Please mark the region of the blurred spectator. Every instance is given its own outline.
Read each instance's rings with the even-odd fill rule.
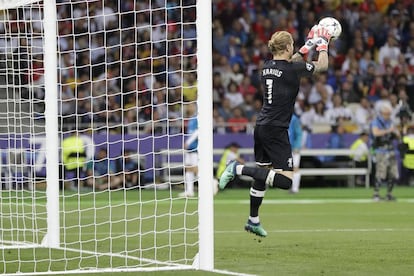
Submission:
[[[413,114],[412,110],[409,104],[409,99],[407,94],[405,90],[403,89],[399,91],[398,98],[398,104],[397,108],[398,112],[396,114],[397,118],[396,123],[399,125],[400,131],[403,135],[407,133],[407,129],[408,127],[411,123],[413,118],[412,114]]]
[[[240,146],[237,142],[232,142],[226,146],[218,164],[217,170],[216,173],[216,179],[220,179],[221,174],[223,173],[227,165],[228,164],[232,161],[236,160],[239,164],[243,164],[246,162],[240,156],[239,152]],[[232,182],[229,183],[229,185],[238,185],[240,181],[240,179],[239,178],[235,178]]]
[[[195,194],[194,189],[194,185],[197,180],[198,170],[198,136],[199,132],[198,127],[197,111],[197,107],[196,103],[191,103],[186,106],[185,115],[186,113],[187,124],[185,132],[186,134],[186,139],[183,146],[185,150],[184,163],[185,163],[184,174],[185,177],[184,182],[184,192],[179,193],[179,197],[193,197]]]
[[[329,109],[327,109],[326,114],[325,112],[327,118],[331,124],[336,124],[340,122],[352,122],[353,120],[353,115],[350,109],[344,106],[342,102],[342,98],[340,94],[335,94],[333,97],[333,107]]]
[[[229,43],[228,45],[229,49],[229,53],[228,60],[232,67],[232,71],[230,72],[234,73],[234,69],[233,66],[234,64],[238,64],[242,62],[241,50],[242,48],[240,42],[238,38],[234,36],[230,36],[229,39]]]
[[[118,169],[119,165],[118,166],[117,161],[107,156],[107,148],[100,148],[95,156],[94,160],[90,160],[87,164],[87,174],[86,185],[91,188],[98,191],[107,190],[118,189],[122,187],[123,183],[123,178],[121,174]]]
[[[331,123],[326,115],[326,111],[325,104],[321,101],[318,102],[310,106],[308,110],[304,112],[300,118],[301,118],[301,123],[304,127],[306,129],[310,130],[312,129],[314,124],[326,124]]]
[[[271,19],[267,18],[264,14],[258,14],[256,20],[253,24],[253,30],[256,35],[264,45],[267,45],[267,42],[273,32],[275,27],[272,23]]]
[[[350,149],[354,151],[354,153],[350,156],[356,163],[356,167],[367,167],[366,163],[368,158],[369,150],[368,146],[369,138],[369,134],[366,132],[361,132],[356,140],[351,144]]]
[[[183,95],[185,101],[189,102],[191,101],[195,101],[197,98],[197,82],[196,73],[192,72],[191,73],[184,75],[186,76],[184,79],[182,91]]]
[[[363,75],[367,74],[369,66],[370,67],[375,68],[375,61],[373,60],[371,50],[365,50],[362,56],[359,60],[359,72],[362,76]]]
[[[309,97],[310,92],[313,86],[313,80],[309,78],[301,78],[299,90],[302,95],[303,95],[305,100],[308,101],[309,101],[308,97]]]
[[[239,19],[233,21],[232,26],[230,33],[230,35],[234,37],[238,42],[239,44],[243,46],[247,43],[249,38],[249,34],[246,31],[245,25],[243,25],[241,19],[240,21],[241,16]]]
[[[222,83],[223,87],[227,87],[231,80],[232,74],[233,76],[231,64],[226,56],[221,55],[221,56],[218,57],[217,64],[215,64],[213,71],[219,73],[221,76]]]
[[[232,81],[231,81],[228,86],[225,94],[225,98],[229,100],[229,105],[233,110],[233,108],[241,106],[243,103],[244,105],[244,100],[243,95],[239,92],[237,83]]]
[[[339,89],[338,92],[343,100],[344,103],[355,103],[360,101],[360,97],[353,87],[352,83],[347,80],[344,80],[341,84]]]
[[[231,71],[229,75],[230,82],[235,82],[237,86],[240,86],[241,82],[242,83],[244,76],[243,72],[242,71],[242,67],[241,69],[240,63],[233,63],[231,66]],[[231,61],[230,62],[231,64]]]
[[[370,89],[375,80],[376,76],[376,65],[374,64],[368,64],[366,73],[361,76],[360,77],[361,83],[362,81],[363,91],[364,95],[368,96],[368,92]],[[373,97],[375,95],[375,91],[374,93]]]
[[[410,66],[414,66],[414,23],[413,21],[410,25],[410,39],[407,46],[406,47],[404,52],[404,56],[407,62]]]
[[[229,129],[231,133],[241,133],[246,132],[246,125],[247,125],[249,121],[248,120],[244,115],[242,110],[241,107],[235,107],[233,110],[233,116],[228,119],[227,122],[229,125]]]
[[[174,102],[174,103],[169,105],[168,108],[168,121],[167,125],[168,133],[171,134],[177,134],[182,133],[182,127],[181,104],[178,102]]]
[[[229,37],[230,35],[224,33],[223,29],[220,25],[219,27],[215,28],[213,34],[213,41],[214,41],[213,45],[213,49],[219,53],[224,56],[230,56],[229,51],[228,45],[229,43]]]
[[[380,114],[380,110],[384,103],[391,106],[390,95],[389,91],[385,88],[383,88],[380,90],[379,97],[375,102],[374,105],[374,109],[377,114],[376,114],[377,116],[379,112]]]
[[[225,94],[225,89],[222,83],[222,79],[220,74],[219,72],[215,72],[213,75],[213,103],[220,104]]]
[[[112,26],[118,22],[118,18],[113,8],[111,7],[116,3],[109,4],[109,2],[105,2],[105,5],[103,5],[103,2],[97,1],[98,2],[94,2],[94,6],[95,15],[94,19],[97,24],[97,26],[98,30],[102,30],[110,28]]]
[[[123,159],[120,170],[121,171],[123,172],[124,182],[125,187],[128,188],[142,186],[144,185],[144,179],[141,175],[143,168],[143,167],[140,163],[139,157],[138,154],[128,150],[123,154]]]
[[[237,19],[240,14],[240,7],[241,9],[240,3],[235,2],[231,1],[219,1],[221,2],[217,4],[216,9],[217,13],[215,16],[220,22],[223,27],[225,32],[227,33],[231,31],[232,22]]]
[[[300,117],[303,113],[305,110],[305,95],[304,97],[303,93],[299,92],[297,97],[296,100],[294,108],[294,113],[298,115]]]
[[[391,118],[395,124],[397,126],[398,126],[400,122],[399,113],[400,107],[398,102],[399,100],[397,95],[395,94],[390,94],[388,98],[392,108],[392,113]]]
[[[81,187],[82,183],[81,178],[85,176],[85,167],[86,157],[85,146],[83,141],[78,131],[77,131],[64,138],[62,142],[62,160],[64,172],[64,176],[59,178],[64,180],[63,187],[67,189],[77,189]]]
[[[315,83],[312,87],[308,96],[308,100],[310,104],[313,104],[322,100],[324,101],[325,105],[329,106],[331,102],[332,96],[334,92],[332,88],[329,84],[326,83],[327,79],[325,74],[319,74],[317,78]]]
[[[355,161],[355,167],[359,168],[364,167],[362,168],[367,168],[368,164],[368,155],[370,154],[368,145],[369,141],[369,136],[368,132],[361,132],[356,140],[351,144],[350,149],[354,151],[354,153],[350,156],[353,161]],[[364,180],[364,176],[355,176],[355,181],[357,185],[362,185]]]
[[[347,20],[350,29],[354,29],[356,28],[360,18],[359,6],[358,2],[354,1],[350,3],[349,8],[344,11],[344,15],[346,20]]]
[[[371,105],[371,104],[366,97],[364,97],[360,99],[360,103],[359,105],[355,110],[355,121],[358,127],[359,132],[360,131],[366,131],[370,122],[374,119],[375,115],[376,115],[374,110]]]
[[[288,11],[281,1],[270,1],[269,12],[269,18],[271,18],[273,26],[279,26],[281,20],[286,18],[288,13]]]
[[[225,97],[224,97],[221,105],[218,109],[218,112],[221,117],[226,121],[232,116],[232,111],[231,102],[229,98]]]
[[[168,114],[169,107],[166,101],[167,96],[166,89],[161,87],[159,88],[154,89],[153,93],[154,93],[152,105],[153,109],[154,115],[157,119],[157,123],[165,124],[166,125],[167,124]],[[155,121],[155,118],[152,119]]]
[[[258,111],[255,106],[257,97],[256,98],[256,94],[246,94],[244,97],[244,102],[243,109],[245,117],[247,118],[249,122],[251,122],[253,118],[257,113]],[[261,100],[260,98],[260,102],[261,104]]]
[[[214,106],[213,109],[213,132],[216,133],[221,134],[225,134],[226,132],[226,122],[222,116],[221,116],[217,106]]]
[[[262,107],[262,98],[256,96],[253,100],[252,104],[251,105],[252,109],[248,109],[248,114],[246,115],[248,119],[249,119],[253,126],[253,123],[255,123],[257,114],[259,113]]]
[[[396,67],[394,66],[393,68],[391,65],[387,64],[385,67],[385,71],[382,76],[384,89],[385,88],[391,91],[392,91],[395,84],[395,75],[394,70]]]
[[[408,78],[407,76],[411,74],[400,73],[402,74],[398,74],[396,80],[394,88],[393,93],[397,94],[401,99],[402,100],[408,104],[409,104],[409,98],[407,92],[410,89],[408,83]],[[404,94],[406,95],[401,95]]]
[[[301,158],[300,151],[302,147],[302,126],[299,118],[294,112],[290,122],[288,131],[289,135],[289,140],[291,144],[292,150],[293,170],[292,185],[290,191],[292,193],[298,193],[299,191],[301,176],[299,168],[300,166],[300,160]]]
[[[391,32],[388,33],[388,34],[386,43],[382,46],[380,47],[378,55],[378,62],[380,65],[384,64],[384,59],[389,57],[390,61],[390,65],[393,66],[397,65],[399,55],[400,55],[401,51],[399,47],[398,42],[400,38],[395,34]]]
[[[239,86],[239,91],[243,96],[250,95],[254,95],[257,93],[257,89],[251,84],[251,80],[249,76],[247,75],[245,76],[244,76],[242,81]]]
[[[332,125],[330,135],[327,143],[325,148],[328,149],[341,149],[346,148],[345,146],[345,142],[344,137],[345,129],[342,124],[338,123],[340,124]],[[322,163],[327,162],[338,161],[342,161],[344,160],[344,156],[321,156],[318,158]]]

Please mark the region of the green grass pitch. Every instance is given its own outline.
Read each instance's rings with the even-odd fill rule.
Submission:
[[[414,187],[396,187],[394,195],[398,198],[396,202],[371,202],[372,190],[363,188],[310,188],[302,189],[299,194],[292,195],[282,190],[268,190],[261,209],[260,217],[263,225],[268,232],[268,237],[259,239],[243,230],[243,226],[247,218],[249,207],[247,189],[229,189],[221,192],[214,198],[215,230],[215,269],[243,274],[264,275],[414,275]],[[173,271],[167,272],[138,273],[139,275],[220,275],[220,273],[197,271]],[[83,275],[136,275],[137,273],[100,273]],[[143,191],[143,196],[151,191]],[[19,257],[24,260],[26,256],[22,255]],[[76,223],[68,221],[72,226]],[[0,256],[2,260],[8,256]],[[154,196],[148,193],[148,198]],[[189,203],[195,205],[196,201]]]
[[[266,195],[260,216],[263,225],[268,232],[268,236],[259,243],[250,235],[241,231],[244,222],[248,213],[248,205],[242,201],[232,205],[226,203],[232,199],[237,202],[246,192],[227,191],[217,197],[215,206],[216,254],[216,267],[233,271],[261,275],[414,275],[414,188],[397,188],[394,194],[400,199],[396,202],[371,202],[372,190],[362,188],[348,189],[305,189],[296,195],[290,195],[282,191],[271,190]]]

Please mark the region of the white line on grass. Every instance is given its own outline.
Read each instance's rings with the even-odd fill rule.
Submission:
[[[370,199],[264,199],[264,204],[315,204],[338,203],[365,203],[363,204],[370,203],[383,203],[381,202],[375,202]],[[229,200],[216,200],[214,204],[228,204],[232,203],[243,204],[248,204],[251,202],[248,200]],[[408,203],[414,203],[414,199],[398,199],[397,202]]]
[[[248,274],[236,272],[234,272],[226,270],[215,269],[211,271],[211,272],[223,274],[227,275],[244,276],[255,276],[255,274]]]
[[[402,229],[390,228],[373,228],[351,229],[336,229],[329,228],[325,229],[289,229],[271,230],[266,232],[277,233],[316,233],[337,232],[414,232],[414,228],[406,228]],[[238,230],[233,231],[223,230],[218,230],[220,231],[215,231],[215,233],[241,233],[246,231]]]

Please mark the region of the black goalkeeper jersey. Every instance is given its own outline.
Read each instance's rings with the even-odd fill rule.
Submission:
[[[270,125],[279,127],[288,128],[294,109],[295,100],[299,90],[300,78],[303,77],[312,75],[315,67],[312,63],[302,61],[298,62],[292,62],[284,60],[270,60],[265,62],[261,74],[261,82],[264,90],[263,101],[263,106],[257,117],[256,125]]]

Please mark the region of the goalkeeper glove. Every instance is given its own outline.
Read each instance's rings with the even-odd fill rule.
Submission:
[[[318,25],[314,25],[309,32],[307,36],[307,40],[303,46],[299,49],[299,53],[302,55],[304,55],[306,54],[316,45],[315,42],[314,36],[316,32],[318,29]]]
[[[319,27],[316,32],[315,35],[317,36],[316,41],[316,49],[318,52],[323,51],[327,51],[331,36],[332,36],[327,29],[323,27]]]

